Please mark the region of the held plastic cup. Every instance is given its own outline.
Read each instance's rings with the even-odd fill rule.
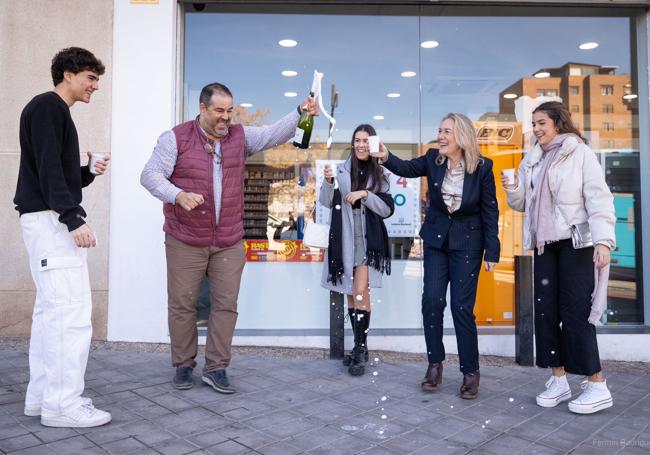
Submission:
[[[380,137],[378,136],[369,136],[368,138],[369,148],[369,154],[375,156],[379,154],[380,141]]]
[[[334,163],[330,163],[327,165],[331,168],[332,172],[332,175],[335,179],[337,170],[337,165]]]
[[[513,185],[515,184],[515,169],[511,168],[512,169],[506,169],[502,170],[503,175],[507,178],[508,182],[508,184]]]
[[[98,173],[96,169],[96,166],[97,162],[103,160],[105,157],[105,155],[101,153],[92,153],[91,162],[90,160],[89,168],[91,173],[97,175]]]

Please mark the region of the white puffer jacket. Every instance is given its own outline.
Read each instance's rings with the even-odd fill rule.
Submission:
[[[594,243],[609,246],[612,251],[616,248],[615,231],[615,212],[612,195],[605,181],[601,167],[594,152],[586,145],[573,136],[569,136],[563,143],[555,161],[549,168],[548,180],[554,204],[556,231],[559,235],[559,239],[567,239],[571,237],[570,226],[588,221]],[[518,170],[519,183],[517,188],[506,191],[508,206],[517,211],[524,212],[524,249],[531,250],[535,248],[531,233],[531,215],[530,211],[533,194],[531,182],[534,169],[539,165],[544,152],[538,143],[523,159]]]

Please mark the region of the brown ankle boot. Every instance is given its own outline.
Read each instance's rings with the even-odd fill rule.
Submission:
[[[470,373],[464,374],[463,383],[460,389],[460,397],[464,399],[473,399],[477,397],[479,387],[480,377],[480,373],[477,369],[477,371]]]
[[[424,379],[421,384],[422,391],[431,392],[435,391],[442,382],[442,378],[443,366],[442,361],[438,363],[429,363]]]

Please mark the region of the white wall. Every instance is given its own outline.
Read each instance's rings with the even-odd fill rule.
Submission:
[[[237,325],[237,329],[329,329],[329,292],[320,286],[323,263],[247,263],[244,270],[239,298],[239,315]],[[383,278],[384,287],[372,290],[373,311],[372,328],[421,328],[421,315],[422,263],[418,261],[393,261],[392,276]],[[449,311],[445,316],[445,327],[451,327],[453,323]]]
[[[177,6],[175,0],[160,0],[159,4],[132,4],[124,0],[114,2],[114,31],[112,138],[112,184],[110,237],[108,340],[167,342],[166,316],[166,286],[161,203],[154,199],[139,185],[139,174],[150,155],[159,134],[173,126],[175,115],[176,22]]]
[[[601,360],[635,361],[650,362],[650,334],[599,334],[598,339],[599,352]],[[233,345],[246,346],[275,346],[301,348],[329,348],[329,336],[285,336],[281,337],[265,336],[234,336]],[[416,335],[402,336],[398,335],[380,336],[369,334],[368,345],[371,350],[382,350],[415,353],[426,353],[426,346],[423,336]],[[501,334],[482,334],[478,336],[479,354],[509,357],[515,357],[515,335]],[[456,339],[454,335],[444,335],[443,341],[447,354],[458,354]],[[347,350],[351,347],[352,341],[350,337],[346,337],[345,344]],[[205,344],[205,337],[200,337],[200,343]]]

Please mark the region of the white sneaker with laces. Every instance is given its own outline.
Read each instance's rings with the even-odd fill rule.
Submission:
[[[112,418],[110,413],[97,409],[90,403],[85,403],[77,408],[67,413],[51,417],[41,416],[41,424],[45,426],[52,427],[81,428],[94,427],[103,425],[110,422]]]
[[[26,402],[24,409],[24,415],[27,416],[34,417],[41,416],[41,404],[27,404]],[[88,404],[92,405],[92,399],[86,397],[82,397],[82,404]]]
[[[582,414],[591,414],[613,406],[613,399],[611,394],[606,385],[606,381],[600,382],[583,381],[581,388],[585,391],[577,398],[568,403],[568,407],[571,412]]]
[[[536,399],[537,405],[547,408],[555,407],[561,402],[569,400],[572,394],[565,374],[561,377],[553,376],[545,383],[546,390],[535,397]]]

